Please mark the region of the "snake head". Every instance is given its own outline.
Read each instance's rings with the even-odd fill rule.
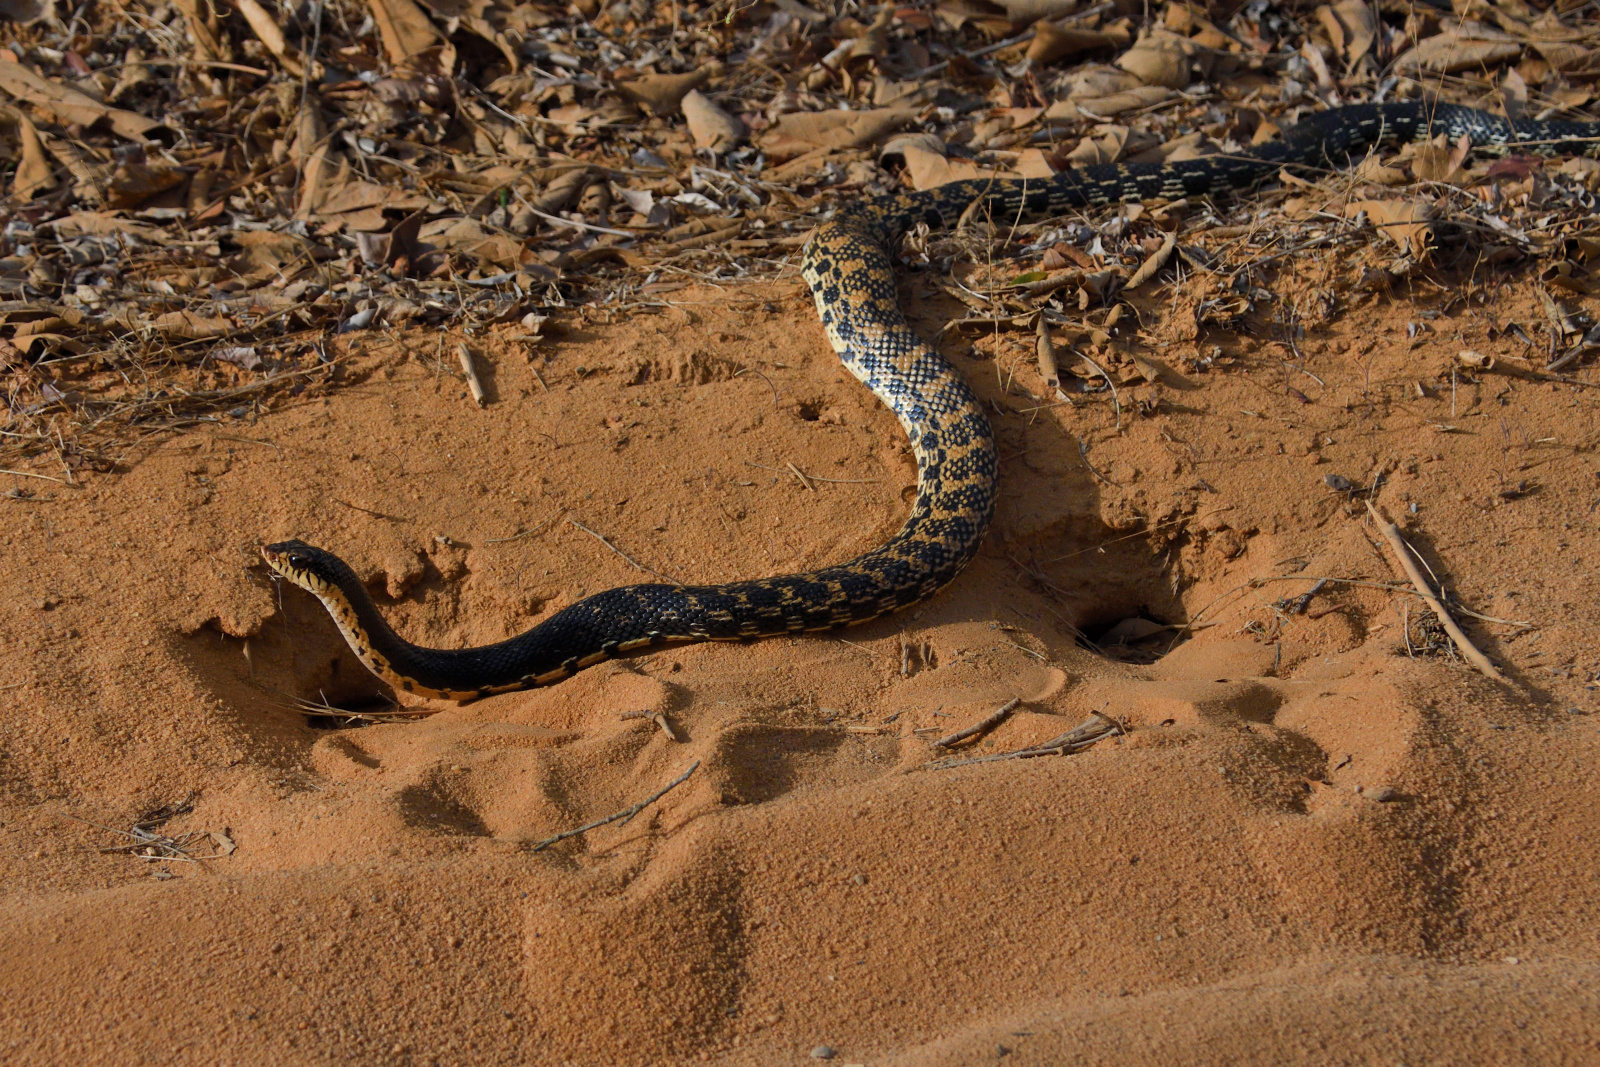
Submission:
[[[348,566],[332,554],[298,540],[291,540],[264,546],[261,550],[263,558],[275,572],[295,584],[314,593],[319,593],[332,586],[339,586],[350,572]]]

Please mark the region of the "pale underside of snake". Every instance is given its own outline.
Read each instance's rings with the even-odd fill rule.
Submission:
[[[802,269],[829,341],[845,367],[895,413],[908,437],[918,465],[917,496],[902,529],[883,545],[847,562],[814,571],[706,586],[647,584],[616,588],[579,600],[517,636],[493,645],[452,650],[425,648],[405,641],[389,627],[352,569],[335,555],[295,540],[272,544],[261,550],[273,571],[321,599],[361,663],[389,684],[412,693],[461,700],[552,684],[604,659],[665,643],[744,639],[833,629],[867,621],[924,599],[952,580],[976,554],[991,519],[996,498],[997,456],[988,420],[976,396],[951,365],[912,331],[898,308],[892,264],[894,242],[915,224],[951,225],[975,204],[1007,222],[1109,203],[1202,196],[1251,186],[1287,167],[1337,166],[1379,144],[1443,136],[1501,152],[1600,155],[1600,123],[1514,122],[1465,107],[1412,103],[1356,105],[1315,114],[1274,140],[1241,155],[1210,157],[1168,164],[1111,164],[1064,172],[1047,181],[964,181],[925,191],[895,193],[856,201],[816,228],[803,253]]]

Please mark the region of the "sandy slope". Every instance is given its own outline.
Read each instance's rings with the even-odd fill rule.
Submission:
[[[427,335],[357,341],[346,387],[264,416],[130,449],[121,472],[0,511],[0,1048],[11,1062],[799,1063],[824,1043],[844,1062],[1590,1062],[1599,1057],[1596,732],[1596,393],[1503,377],[1439,379],[1458,346],[1499,351],[1476,312],[1458,311],[1423,349],[1406,341],[1406,305],[1352,313],[1305,343],[1315,380],[1286,371],[1271,348],[1239,340],[1232,367],[1126,390],[1122,434],[1104,404],[1040,409],[1024,343],[954,357],[996,408],[1005,482],[999,517],[983,555],[952,588],[916,610],[845,635],[682,649],[599,667],[555,688],[440,709],[425,721],[337,729],[296,709],[294,696],[352,706],[377,692],[313,600],[268,583],[256,546],[298,535],[354,561],[403,633],[440,646],[498,640],[585,594],[642,577],[572,518],[642,563],[685,582],[751,576],[843,559],[894,531],[913,475],[893,419],[837,367],[796,283],[735,292],[689,291],[673,313],[578,331],[538,360],[543,388],[519,349],[490,347],[495,403],[476,410]],[[1302,616],[1272,606],[1326,576],[1390,582],[1397,573],[1362,509],[1324,483],[1330,472],[1367,485],[1383,469],[1381,501],[1464,601],[1488,617],[1534,621],[1536,630],[1473,622],[1470,632],[1514,681],[1504,688],[1446,660],[1404,654],[1417,601],[1368,586],[1329,586]],[[973,752],[998,753],[1061,733],[1098,710],[1129,730],[1077,756],[921,770],[931,737],[974,721],[1015,695],[1026,703]],[[139,815],[194,794],[194,808],[161,832],[226,831],[238,851],[198,866],[97,854]],[[1135,615],[1215,624],[1150,665],[1094,656],[1071,633]],[[644,799],[697,759],[699,771],[645,815],[536,855],[525,844]],[[636,711],[664,712],[679,738],[667,737]],[[925,305],[930,334],[949,309]]]

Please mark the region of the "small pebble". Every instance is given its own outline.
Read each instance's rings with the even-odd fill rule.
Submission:
[[[811,1050],[810,1057],[819,1060],[831,1060],[837,1055],[836,1050],[829,1046],[825,1045],[818,1045]]]
[[[1380,803],[1392,801],[1398,796],[1397,791],[1391,787],[1385,786],[1370,790],[1365,794],[1368,798]]]
[[[1344,492],[1352,489],[1352,484],[1348,479],[1341,475],[1331,473],[1324,476],[1324,481],[1327,487],[1337,492]]]

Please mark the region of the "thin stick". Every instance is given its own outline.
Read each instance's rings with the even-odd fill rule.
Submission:
[[[876,484],[882,479],[846,479],[826,478],[812,474],[802,476],[810,481],[837,484]],[[778,473],[786,473],[785,469],[772,467],[746,460],[746,465],[753,467]],[[791,464],[787,470],[791,473],[799,473]]]
[[[1311,601],[1328,583],[1328,579],[1319,579],[1309,590],[1290,603],[1288,611],[1292,614],[1305,614]]]
[[[1052,390],[1059,390],[1060,380],[1055,347],[1053,343],[1045,316],[1041,312],[1036,321],[1036,349],[1039,371],[1046,387]]]
[[[609,549],[636,569],[655,576],[675,585],[682,586],[684,583],[661,573],[636,561],[619,549],[602,535],[574,519],[568,516],[568,523],[593,536]]]
[[[810,483],[805,475],[792,463],[786,463],[788,470],[796,476],[806,490],[816,492],[815,487]]]
[[[553,224],[583,230],[624,237],[638,237],[635,232],[604,227],[568,219],[542,211],[523,202],[523,206],[535,215]]]
[[[676,743],[682,740],[674,731],[665,716],[661,713],[657,713],[652,716],[653,721],[659,728],[669,741]]]
[[[1115,385],[1108,372],[1098,363],[1083,352],[1074,350],[1075,354],[1099,373],[1105,380],[1110,390],[1113,400],[1116,425],[1116,431],[1120,433],[1121,427],[1121,414],[1120,401]]]
[[[1109,486],[1117,486],[1115,482],[1097,470],[1088,460],[1088,445],[1080,436],[1078,440],[1078,448],[1082,462],[1092,475]]]
[[[1069,732],[1042,744],[1010,752],[971,758],[942,760],[923,765],[922,769],[947,769],[972,764],[1031,758],[1050,755],[1067,755],[1086,749],[1105,737],[1123,733],[1122,727],[1114,720],[1099,712],[1093,712],[1090,718]]]
[[[0,474],[7,474],[17,476],[27,477],[55,482],[59,484],[69,484],[62,479],[35,473],[6,469],[0,469]]]
[[[129,67],[178,67],[227,70],[265,77],[270,76],[270,71],[228,62],[167,59],[143,59],[113,64],[94,69],[91,73],[102,73]]]
[[[737,372],[734,376],[736,378],[747,373],[753,373],[761,377],[769,386],[773,394],[774,406],[775,411],[780,410],[779,401],[779,394],[775,385],[770,378],[758,369],[746,367]]]
[[[341,499],[335,498],[330,498],[336,503],[346,507],[372,516],[391,521],[403,522],[404,520],[399,517],[387,514],[350,503]]]
[[[941,738],[933,743],[934,748],[948,748],[962,741],[984,733],[998,725],[1007,718],[1020,703],[1020,698],[1014,697],[995,711],[975,724]]]
[[[1412,550],[1402,537],[1397,526],[1385,519],[1368,500],[1367,507],[1374,521],[1392,549],[1413,586],[1438,617],[1445,630],[1464,657],[1481,673],[1497,681],[1509,684],[1507,680],[1484,654],[1475,647],[1456,623],[1417,567]]]
[[[458,347],[458,358],[461,366],[466,376],[471,394],[475,402],[480,408],[485,407],[487,402],[485,389],[476,369],[471,352],[467,345],[461,343]]]
[[[584,833],[590,830],[618,821],[626,822],[690,777],[699,766],[701,761],[697,759],[685,772],[647,799],[612,815],[560,833],[550,838],[537,842],[529,848],[531,852],[538,852],[561,841]]]

